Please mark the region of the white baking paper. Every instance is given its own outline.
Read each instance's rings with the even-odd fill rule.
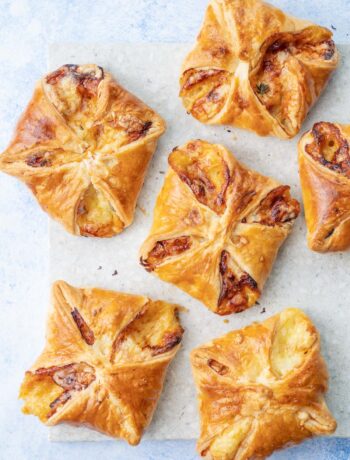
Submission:
[[[297,167],[297,139],[284,141],[273,138],[262,138],[245,131],[223,126],[212,127],[202,125],[185,112],[178,95],[178,79],[181,62],[191,45],[181,44],[125,44],[93,45],[59,44],[50,47],[48,67],[52,70],[65,63],[96,63],[110,71],[118,81],[161,114],[169,126],[160,141],[140,195],[134,222],[125,232],[111,239],[95,239],[71,236],[57,223],[51,221],[50,238],[51,280],[62,279],[77,286],[93,286],[147,295],[155,299],[164,299],[187,307],[190,312],[180,314],[185,331],[182,348],[169,369],[165,387],[153,420],[145,435],[148,439],[181,439],[198,437],[199,429],[196,395],[189,362],[189,353],[191,349],[231,330],[243,327],[254,321],[261,321],[289,306],[301,307],[312,318],[321,333],[323,353],[329,366],[330,379],[327,400],[338,423],[337,436],[350,436],[349,356],[350,344],[350,253],[317,254],[306,248],[304,216],[299,216],[291,235],[283,247],[257,306],[245,312],[224,318],[211,313],[200,303],[175,287],[160,280],[143,269],[138,262],[138,251],[150,228],[155,200],[162,184],[167,165],[167,157],[172,148],[192,138],[200,138],[225,145],[244,163],[266,175],[270,175],[283,183],[291,185],[292,194],[297,198],[301,198]],[[343,63],[302,128],[304,132],[313,122],[323,120],[350,123],[349,103],[350,99],[350,47],[342,46]],[[55,441],[105,440],[110,439],[89,429],[60,425],[50,429],[50,438]]]

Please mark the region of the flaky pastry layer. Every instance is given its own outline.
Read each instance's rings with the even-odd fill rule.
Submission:
[[[52,287],[52,306],[48,317],[46,343],[44,350],[25,376],[20,389],[20,398],[24,400],[23,413],[36,415],[46,425],[56,425],[63,422],[75,425],[85,425],[113,437],[125,439],[131,445],[138,444],[145,429],[150,423],[161,393],[168,366],[178,351],[183,333],[177,314],[177,307],[162,301],[154,301],[146,297],[93,288],[85,289],[74,288],[63,281],[58,281]]]
[[[319,252],[340,251],[348,249],[350,244],[350,126],[326,122],[318,122],[306,133],[301,138],[298,145],[299,171],[304,205],[307,230],[307,239],[309,248]]]
[[[200,140],[193,140],[173,150],[169,157],[169,168],[161,191],[156,201],[152,228],[140,251],[142,265],[165,281],[171,282],[202,302],[214,312],[223,315],[241,311],[255,304],[260,295],[280,247],[290,232],[300,209],[297,201],[291,197],[289,187],[249,169],[238,162],[225,147]]]
[[[0,157],[0,170],[16,177],[28,185],[44,210],[52,217],[60,222],[71,233],[84,236],[110,237],[120,232],[132,222],[137,199],[144,180],[148,164],[155,150],[158,139],[165,129],[165,124],[159,115],[113,80],[111,74],[94,64],[82,65],[66,65],[47,75],[36,86],[31,101],[19,121],[12,142]]]
[[[281,138],[291,138],[298,133],[307,114],[325,86],[331,74],[338,65],[339,57],[333,40],[331,31],[307,21],[288,16],[280,10],[260,0],[212,0],[207,9],[203,24],[194,47],[183,62],[180,80],[180,95],[186,110],[202,123],[217,124],[227,124],[255,131],[258,135],[274,135]]]
[[[191,364],[198,393],[201,424],[201,431],[197,446],[199,454],[207,460],[244,460],[263,459],[271,455],[274,450],[302,441],[310,436],[330,434],[336,429],[336,422],[327,407],[323,396],[327,389],[328,376],[325,363],[320,353],[320,341],[319,334],[309,318],[301,310],[289,308],[261,323],[255,323],[243,329],[234,331],[197,348],[191,352]]]

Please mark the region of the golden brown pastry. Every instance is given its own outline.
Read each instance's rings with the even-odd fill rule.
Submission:
[[[321,252],[346,250],[350,247],[350,151],[349,147],[350,137],[350,125],[343,125],[324,122],[318,122],[300,139],[298,147],[299,157],[299,169],[307,228],[307,239],[310,249]]]
[[[198,452],[208,460],[243,460],[264,459],[277,449],[303,440],[314,435],[323,435],[332,433],[336,428],[336,422],[328,410],[323,396],[327,388],[328,376],[325,363],[320,353],[320,341],[319,334],[309,318],[299,309],[287,309],[261,323],[255,323],[243,329],[232,332],[192,351],[191,356],[192,369],[198,392],[201,423],[201,433],[197,445]]]
[[[299,203],[290,196],[289,187],[249,169],[239,163],[225,147],[198,140],[193,140],[180,147],[176,147],[169,157],[169,169],[155,207],[153,224],[149,235],[141,249],[141,262],[148,271],[152,271],[162,279],[172,283],[201,301],[214,312],[223,315],[241,311],[253,305],[259,297],[264,284],[270,272],[279,248],[287,237],[299,212]]]
[[[46,345],[42,353],[30,370],[26,372],[20,391],[20,398],[24,399],[23,413],[37,415],[46,425],[54,425],[64,422],[76,425],[85,425],[116,438],[122,438],[132,445],[139,443],[144,430],[149,424],[161,393],[167,368],[179,348],[183,331],[178,320],[176,306],[160,301],[153,301],[145,297],[98,289],[76,289],[61,280],[53,285],[51,310],[48,319]]]
[[[44,210],[61,223],[73,234],[86,236],[109,237],[119,233],[132,222],[137,198],[143,183],[148,164],[155,150],[158,138],[165,130],[164,121],[155,112],[113,80],[111,75],[96,65],[66,65],[44,77],[36,86],[33,97],[18,124],[11,144],[0,157],[0,170],[17,177],[28,185]]]
[[[338,64],[338,54],[332,39],[332,33],[327,29],[287,15],[270,5],[259,0],[212,0],[209,4],[201,30],[194,48],[187,56],[182,67],[180,82],[180,95],[187,111],[204,124],[228,124],[255,131],[258,135],[274,135],[281,138],[291,138],[297,134],[308,112],[319,96],[331,74]]]

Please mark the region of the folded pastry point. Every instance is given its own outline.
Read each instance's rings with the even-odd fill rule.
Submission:
[[[76,425],[84,425],[116,438],[122,438],[132,445],[138,444],[145,429],[150,423],[161,393],[168,366],[178,351],[183,333],[178,317],[177,307],[162,301],[154,301],[145,297],[98,289],[76,289],[61,280],[53,284],[52,295],[52,307],[49,313],[45,348],[33,366],[26,373],[20,389],[20,398],[24,400],[23,413],[36,415],[44,424],[53,425],[65,422]]]
[[[260,295],[265,282],[271,270],[279,248],[287,237],[300,210],[299,203],[291,197],[289,187],[249,169],[239,163],[225,147],[200,140],[193,140],[173,150],[169,157],[169,169],[156,203],[152,228],[140,251],[141,263],[148,271],[153,272],[162,279],[172,283],[199,300],[216,313],[223,315],[242,311],[255,304]]]
[[[12,142],[0,157],[0,170],[17,177],[29,186],[44,210],[61,223],[70,232],[77,235],[101,237],[110,237],[119,233],[132,222],[137,199],[143,183],[149,162],[156,148],[157,141],[165,129],[165,123],[159,115],[113,80],[112,76],[96,64],[81,65],[65,65],[44,77],[36,86],[32,99],[19,121]]]
[[[324,394],[327,390],[328,376],[326,365],[320,353],[320,336],[311,321],[301,310],[289,308],[261,323],[255,323],[243,329],[231,332],[191,351],[191,363],[198,394],[201,425],[201,431],[197,446],[199,454],[209,460],[246,460],[256,458],[263,459],[269,456],[273,451],[301,441],[311,436],[330,434],[336,430],[336,422],[329,411],[324,399]]]
[[[330,30],[290,16],[260,0],[212,0],[207,9],[203,24],[195,45],[183,63],[180,80],[180,95],[187,112],[203,123],[214,124],[227,124],[255,131],[258,135],[274,135],[281,138],[291,138],[298,133],[308,112],[319,96],[340,60]]]
[[[303,135],[298,145],[299,170],[306,220],[308,245],[312,250],[320,252],[347,250],[350,246],[350,126],[326,122],[319,122],[314,125],[312,129]]]

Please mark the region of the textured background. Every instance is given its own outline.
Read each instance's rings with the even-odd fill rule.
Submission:
[[[26,189],[12,178],[0,176],[0,288],[1,292],[0,319],[0,458],[21,460],[77,458],[81,456],[86,460],[110,457],[122,460],[154,460],[195,459],[194,442],[145,442],[135,449],[121,443],[75,444],[48,443],[46,429],[33,418],[20,415],[20,403],[16,401],[18,387],[23,375],[23,369],[27,368],[40,350],[32,349],[30,337],[44,334],[44,322],[39,330],[31,328],[33,318],[44,318],[47,305],[48,291],[48,270],[47,219]],[[4,148],[9,140],[15,122],[31,94],[34,83],[46,69],[47,44],[55,42],[90,42],[191,41],[197,33],[207,0],[54,0],[0,0],[0,59],[2,67],[0,101],[0,147]],[[350,44],[350,0],[311,0],[303,2],[299,0],[274,0],[274,4],[297,16],[308,18],[328,27],[333,26],[336,42]],[[273,460],[350,460],[350,440],[332,438],[313,440],[295,448],[274,455]],[[25,330],[26,343],[22,339]]]

